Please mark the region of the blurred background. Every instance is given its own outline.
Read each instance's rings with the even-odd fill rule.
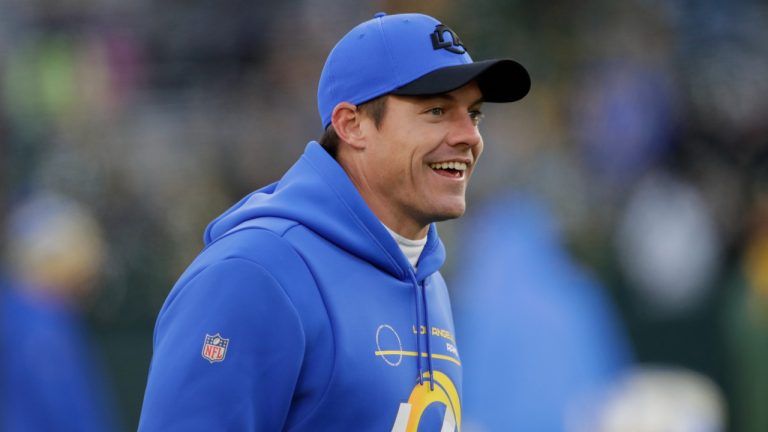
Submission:
[[[202,247],[202,232],[208,222],[246,193],[278,179],[322,129],[316,108],[316,85],[326,54],[344,33],[376,12],[423,12],[436,16],[458,33],[474,58],[511,57],[526,65],[534,79],[530,95],[520,103],[485,106],[485,154],[473,178],[466,217],[439,226],[450,255],[444,272],[451,287],[465,375],[464,430],[609,431],[768,431],[768,199],[768,3],[756,0],[503,1],[499,0],[348,1],[290,0],[279,2],[232,0],[0,0],[0,218],[3,249],[0,368],[0,422],[6,430],[136,430],[150,358],[154,320],[173,282]],[[83,411],[78,423],[26,424],[17,420],[23,412],[40,412],[50,406],[50,419]],[[17,382],[36,383],[20,397]]]

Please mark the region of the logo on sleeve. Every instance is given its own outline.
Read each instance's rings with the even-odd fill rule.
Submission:
[[[218,333],[214,335],[206,334],[202,352],[202,356],[211,363],[223,361],[225,357],[229,343],[229,339],[224,338]]]

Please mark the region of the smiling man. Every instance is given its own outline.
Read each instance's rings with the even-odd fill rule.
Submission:
[[[527,71],[518,63],[507,59],[473,62],[456,33],[433,18],[421,14],[377,15],[345,34],[329,55],[319,81],[318,108],[325,132],[319,142],[310,142],[301,158],[279,181],[250,194],[211,223],[205,233],[206,247],[170,291],[156,323],[153,356],[139,430],[360,431],[454,431],[461,427],[461,365],[446,286],[439,272],[446,255],[433,222],[459,217],[464,213],[466,186],[484,146],[478,127],[482,102],[512,102],[524,97],[531,85]]]

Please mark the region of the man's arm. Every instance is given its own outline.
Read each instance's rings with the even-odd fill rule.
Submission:
[[[157,323],[153,357],[139,427],[140,431],[209,430],[281,430],[286,420],[304,355],[305,339],[299,316],[284,290],[266,269],[254,262],[239,258],[230,258],[209,266],[193,278],[164,306]]]

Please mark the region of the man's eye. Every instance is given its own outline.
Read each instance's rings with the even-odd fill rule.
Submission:
[[[429,113],[436,116],[440,116],[444,114],[445,112],[446,111],[442,108],[438,107],[435,107],[428,110]]]
[[[474,110],[469,112],[470,117],[476,125],[479,124],[482,119],[484,115],[481,111],[477,110]]]

